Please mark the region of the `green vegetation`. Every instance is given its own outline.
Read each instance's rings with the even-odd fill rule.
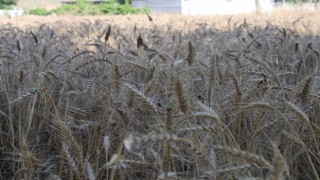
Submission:
[[[76,4],[66,4],[59,7],[51,11],[51,12],[44,9],[34,9],[29,11],[29,14],[38,15],[48,15],[52,13],[54,13],[60,15],[70,14],[79,15],[94,15],[113,14],[134,14],[148,12],[150,11],[146,8],[142,8],[138,9],[132,7],[132,6],[129,2],[125,3],[122,3],[114,0],[108,1],[104,2],[106,3],[96,4],[89,3],[85,0],[78,0]]]
[[[42,16],[46,16],[50,14],[50,11],[47,10],[42,8],[35,8],[37,9],[33,9],[28,12],[29,14],[34,15]]]
[[[17,0],[0,0],[0,9],[7,9],[11,7],[11,6],[16,4],[17,2]]]
[[[77,11],[78,7],[74,5],[72,5],[66,4],[68,5],[64,5],[57,8],[53,10],[54,13],[59,14],[67,14],[67,13],[71,14],[75,14]]]
[[[150,11],[146,8],[144,9],[137,9],[132,7],[131,4],[126,4],[120,5],[122,4],[113,3],[115,4],[106,4],[106,5],[101,7],[102,12],[110,14],[121,14],[134,13],[132,14],[139,13],[147,12]]]

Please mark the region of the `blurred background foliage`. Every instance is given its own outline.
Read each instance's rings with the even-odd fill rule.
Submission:
[[[69,14],[76,15],[95,15],[114,14],[118,15],[123,14],[137,14],[142,13],[149,12],[148,8],[133,8],[131,4],[131,1],[125,0],[104,0],[106,1],[98,4],[91,3],[85,0],[77,0],[77,3],[73,4],[64,4],[50,11],[45,9],[40,8],[29,10],[27,12],[28,14],[45,16],[50,14],[65,15]]]
[[[7,9],[11,7],[12,5],[16,5],[17,1],[18,0],[0,0],[0,9]]]

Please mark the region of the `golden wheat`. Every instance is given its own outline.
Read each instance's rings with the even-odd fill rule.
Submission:
[[[287,20],[277,12],[269,16],[253,15],[202,17],[165,16],[155,15],[107,17],[96,20],[90,19],[72,23],[65,21],[17,27],[13,24],[5,24],[0,27],[0,110],[1,124],[0,179],[193,179],[232,179],[236,177],[246,179],[319,179],[320,160],[319,133],[319,63],[317,22],[313,21],[316,13],[300,19],[293,13],[294,19]]]

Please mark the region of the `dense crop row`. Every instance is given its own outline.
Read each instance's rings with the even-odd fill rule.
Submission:
[[[235,22],[230,18],[228,27],[219,30],[203,21],[195,21],[190,29],[187,23],[177,29],[169,24],[162,26],[152,22],[147,26],[114,24],[109,21],[84,21],[77,26],[58,22],[53,25],[45,24],[22,29],[9,24],[0,27],[0,145],[0,179],[166,179],[242,179],[246,178],[271,179],[319,179],[320,170],[320,130],[319,37],[311,33],[300,34],[297,29],[276,26],[269,22],[266,26],[255,26],[246,21]]]

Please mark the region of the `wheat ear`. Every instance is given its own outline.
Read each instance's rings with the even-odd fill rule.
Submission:
[[[187,114],[188,108],[187,100],[185,98],[183,90],[183,87],[180,80],[178,78],[175,82],[175,90],[179,105],[179,109],[185,114]]]
[[[189,66],[190,66],[194,63],[195,59],[195,48],[192,42],[190,40],[188,43],[188,52],[187,61]]]

